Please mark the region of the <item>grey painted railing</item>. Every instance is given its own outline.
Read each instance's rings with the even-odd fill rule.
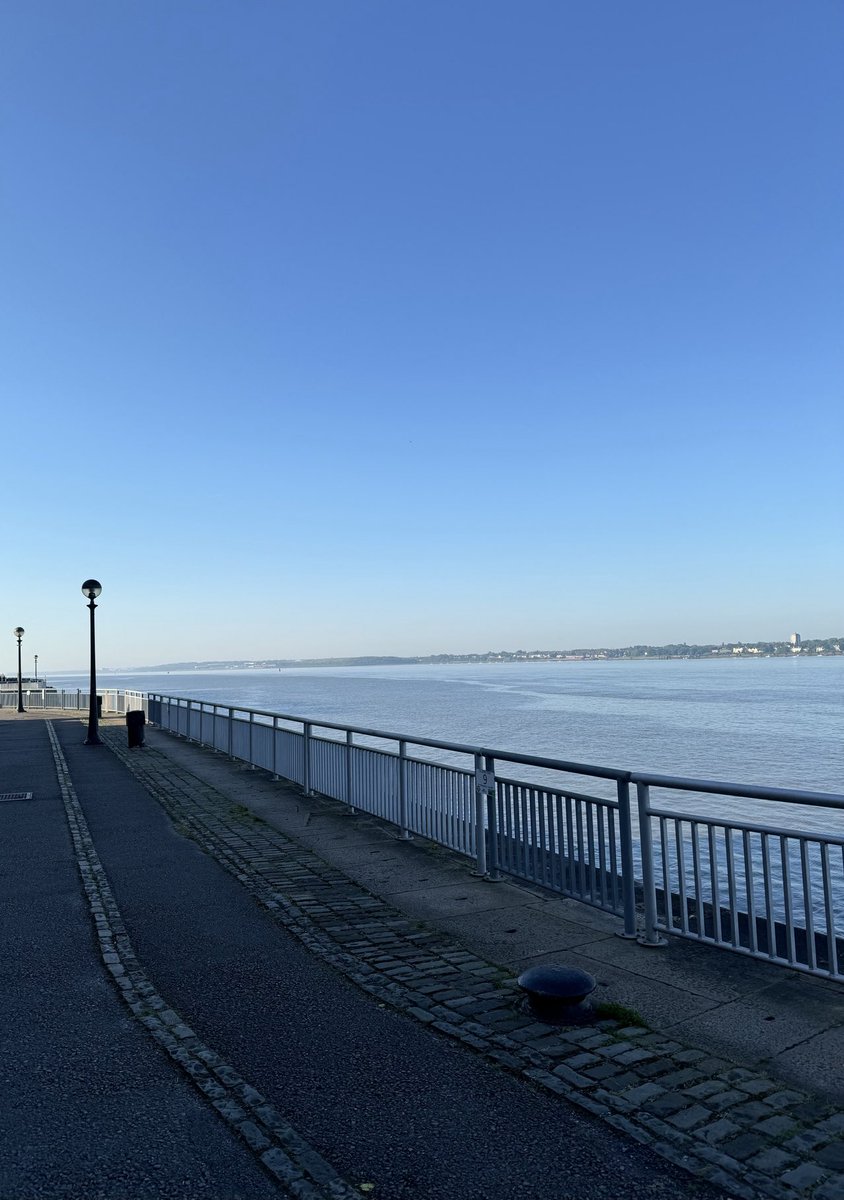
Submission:
[[[418,834],[475,860],[475,872],[494,881],[502,872],[618,915],[623,921],[623,936],[636,937],[645,945],[660,946],[663,932],[691,938],[823,977],[844,981],[844,796],[733,784],[627,771],[152,693],[145,708],[153,724],[298,784],[307,793],[321,793],[396,824],[401,838]],[[771,820],[748,819],[762,803]],[[692,795],[688,811],[678,808],[678,794]]]
[[[50,688],[22,688],[22,696],[25,709],[40,710],[89,710],[90,691],[77,689],[69,690],[58,690]],[[106,688],[97,690],[97,695],[103,698],[102,712],[113,715],[120,715],[131,709],[147,709],[147,693]],[[18,694],[16,686],[13,690],[0,689],[0,708],[18,707]]]

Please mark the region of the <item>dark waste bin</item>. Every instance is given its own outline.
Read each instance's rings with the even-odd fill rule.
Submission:
[[[126,713],[127,736],[129,748],[141,748],[144,744],[144,727],[146,719],[144,710],[131,710]]]

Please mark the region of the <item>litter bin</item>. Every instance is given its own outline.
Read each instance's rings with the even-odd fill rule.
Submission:
[[[144,710],[131,710],[126,713],[127,736],[129,748],[140,748],[144,746],[144,727],[146,719]]]

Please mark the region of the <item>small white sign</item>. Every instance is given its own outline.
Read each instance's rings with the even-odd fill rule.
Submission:
[[[476,769],[476,787],[479,792],[495,793],[495,778],[493,770],[481,769]]]

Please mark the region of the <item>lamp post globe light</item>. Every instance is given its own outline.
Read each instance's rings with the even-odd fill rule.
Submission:
[[[84,745],[102,745],[98,733],[98,716],[96,682],[95,629],[95,620],[96,598],[101,594],[102,588],[100,583],[94,579],[87,579],[82,586],[82,592],[89,600],[88,606],[90,613],[90,684],[88,733]]]
[[[25,632],[23,627],[18,626],[12,631],[17,640],[18,654],[18,705],[17,709],[18,713],[23,713],[26,711],[23,705],[22,688],[21,646],[22,638]]]

